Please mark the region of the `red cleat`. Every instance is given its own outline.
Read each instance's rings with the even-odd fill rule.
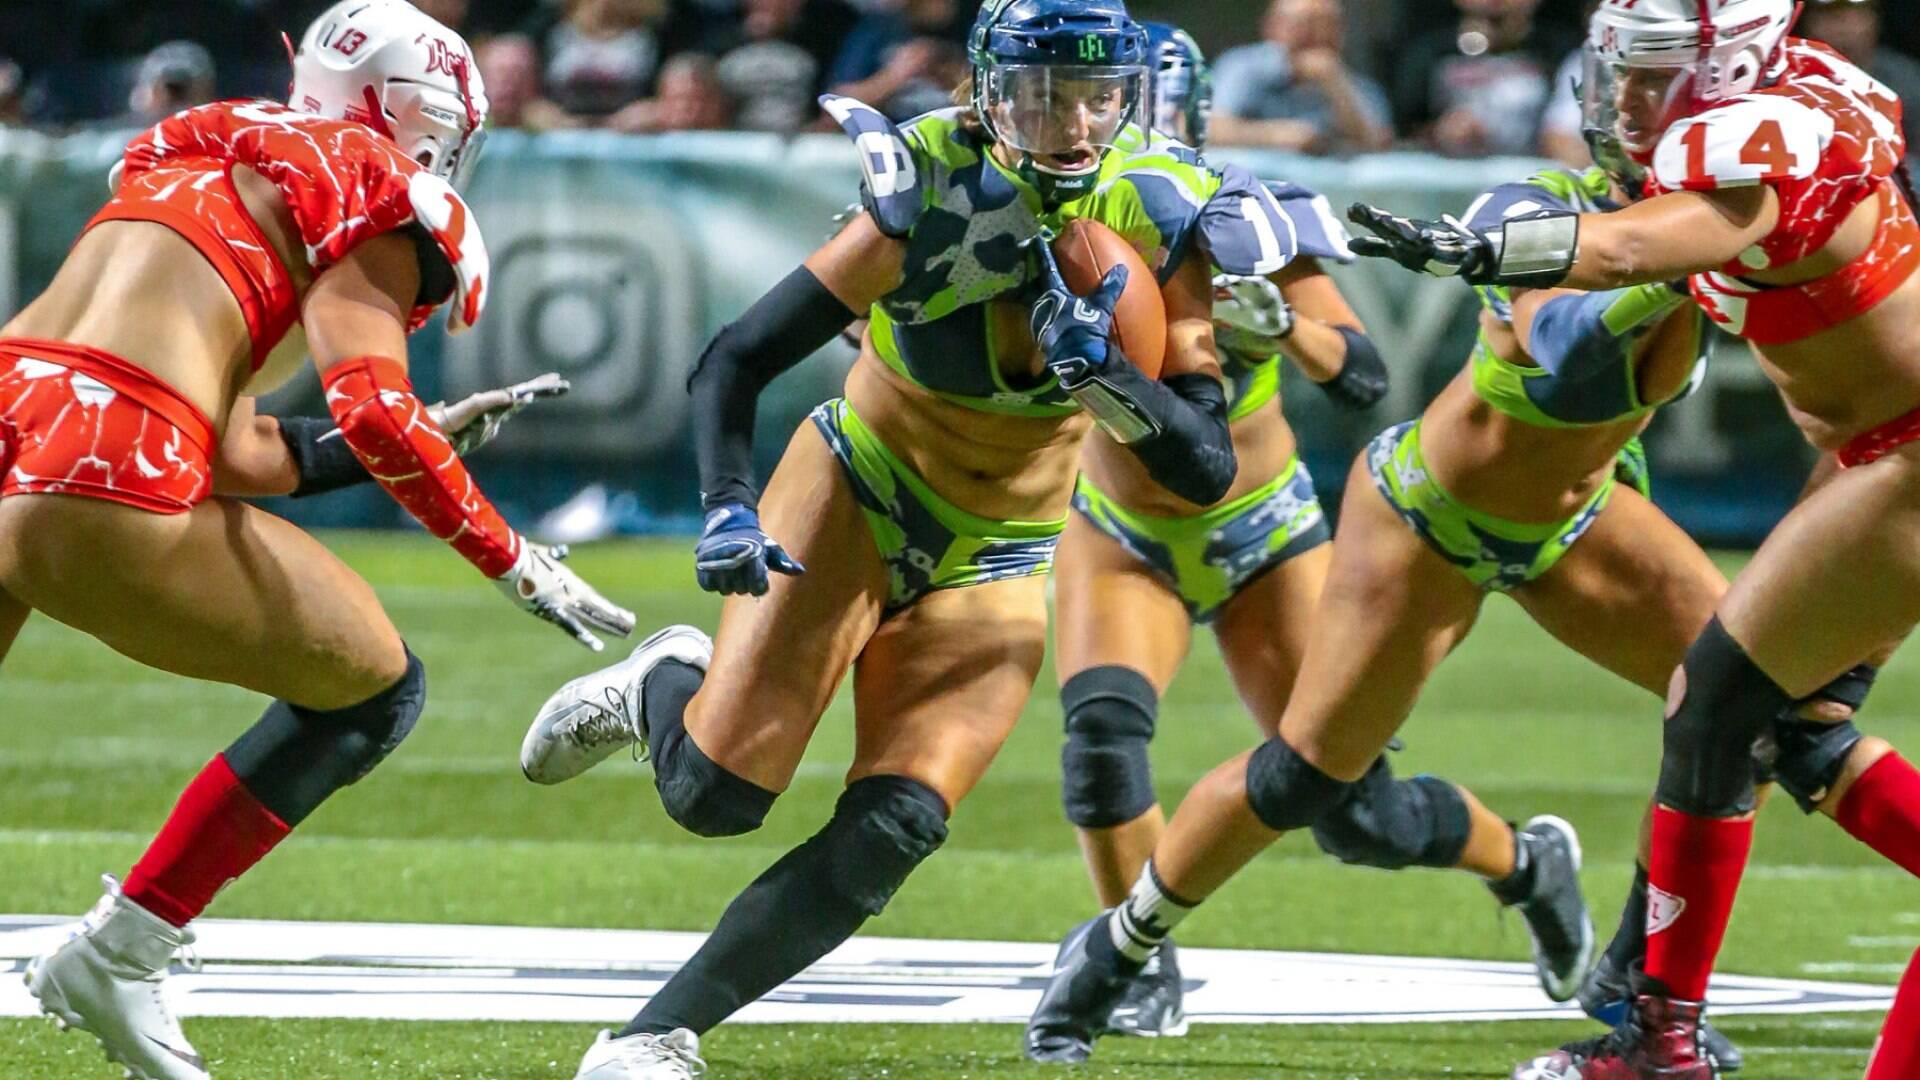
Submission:
[[[1571,1044],[1516,1066],[1510,1080],[1716,1080],[1722,1075],[1717,1063],[1705,1050],[1699,1033],[1704,1004],[1674,999],[1641,990],[1621,1025],[1601,1037]]]

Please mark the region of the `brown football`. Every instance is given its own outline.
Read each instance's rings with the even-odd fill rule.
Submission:
[[[1167,334],[1165,310],[1155,275],[1138,252],[1115,231],[1095,221],[1076,218],[1065,225],[1052,244],[1062,277],[1071,291],[1084,297],[1097,289],[1108,270],[1115,265],[1127,265],[1130,276],[1117,306],[1114,321],[1114,341],[1129,360],[1150,378],[1157,378],[1163,366]]]

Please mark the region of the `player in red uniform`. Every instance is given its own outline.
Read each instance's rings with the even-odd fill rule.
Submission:
[[[154,667],[245,687],[276,699],[261,719],[195,777],[151,847],[65,944],[29,965],[28,986],[47,1013],[97,1035],[109,1055],[146,1080],[200,1080],[209,1074],[167,1008],[159,985],[193,918],[335,790],[365,775],[408,734],[422,711],[425,676],[365,582],[296,527],[212,491],[248,494],[246,478],[282,474],[323,454],[315,427],[255,424],[248,395],[290,372],[303,329],[344,446],[394,497],[529,611],[596,645],[587,626],[625,634],[633,620],[510,528],[482,495],[406,380],[406,334],[451,299],[456,331],[480,317],[487,283],[486,249],[453,185],[476,153],[486,106],[465,41],[400,0],[352,0],[332,8],[308,31],[294,65],[293,105],[230,101],[177,114],[129,144],[114,198],[82,234],[49,288],[0,331],[0,640],[36,609]]]
[[[1663,763],[1651,831],[1647,957],[1626,1022],[1603,1038],[1570,1045],[1517,1067],[1520,1080],[1706,1080],[1720,1071],[1700,1047],[1699,1026],[1706,986],[1750,847],[1754,796],[1749,754],[1786,714],[1818,730],[1850,712],[1846,693],[1831,693],[1861,657],[1877,654],[1920,621],[1920,444],[1920,231],[1902,162],[1901,105],[1891,92],[1824,45],[1791,38],[1792,0],[1607,0],[1593,18],[1585,93],[1590,124],[1609,133],[1633,161],[1650,168],[1643,202],[1607,217],[1543,214],[1490,234],[1356,208],[1356,219],[1380,234],[1370,250],[1420,270],[1481,282],[1600,289],[1680,278],[1715,322],[1748,340],[1806,436],[1844,468],[1786,516],[1740,575],[1675,674],[1669,694]],[[1920,873],[1920,773],[1884,743],[1857,737],[1833,753],[1820,803],[1849,833],[1910,871]],[[1878,1060],[1908,1061],[1920,1021],[1910,1008],[1892,1013]]]

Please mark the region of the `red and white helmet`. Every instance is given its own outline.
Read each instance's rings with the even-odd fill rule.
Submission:
[[[1753,90],[1783,73],[1786,62],[1786,40],[1799,6],[1796,0],[1605,0],[1592,16],[1587,44],[1588,70],[1585,80],[1589,105],[1603,102],[1629,71],[1666,76],[1666,106],[1652,135],[1656,136],[1674,121]],[[1637,155],[1651,149],[1627,140]]]
[[[467,41],[404,0],[341,0],[312,22],[292,59],[294,75],[289,104],[300,111],[367,124],[399,145],[406,154],[434,174],[459,187],[470,172],[483,143],[488,102]]]

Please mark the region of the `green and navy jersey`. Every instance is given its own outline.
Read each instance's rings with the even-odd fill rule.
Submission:
[[[1482,333],[1471,357],[1475,393],[1500,411],[1527,423],[1545,427],[1576,427],[1608,424],[1640,417],[1691,392],[1704,377],[1709,341],[1696,317],[1699,359],[1692,378],[1678,393],[1662,401],[1641,401],[1632,350],[1623,348],[1618,365],[1574,379],[1559,378],[1541,367],[1514,364],[1498,356]],[[1547,209],[1599,214],[1620,208],[1609,198],[1610,180],[1598,167],[1580,173],[1546,169],[1523,182],[1503,184],[1483,193],[1467,210],[1466,225],[1478,231],[1497,229],[1513,218]],[[1688,300],[1664,283],[1613,290],[1608,325],[1650,326]],[[1475,287],[1483,307],[1502,323],[1512,324],[1512,294],[1508,287],[1495,285]]]

